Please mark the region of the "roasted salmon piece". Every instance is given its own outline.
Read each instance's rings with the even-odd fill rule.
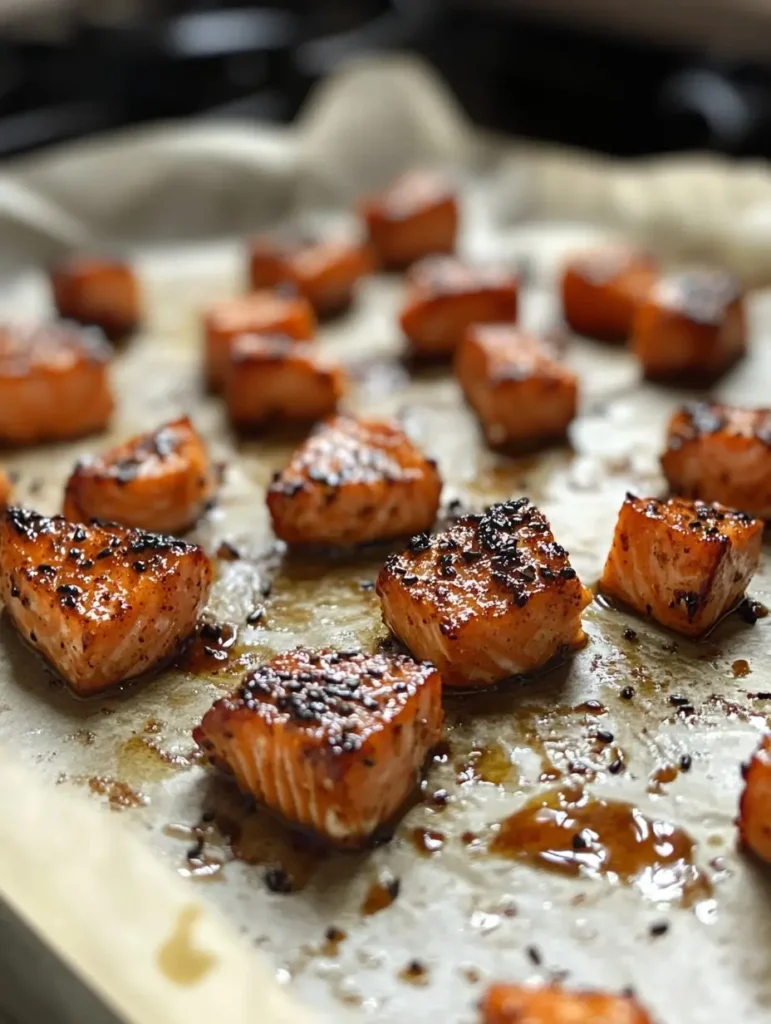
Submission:
[[[658,275],[656,260],[648,253],[629,245],[609,244],[574,253],[569,257],[563,269],[561,279],[561,294],[564,319],[573,331],[582,335],[607,341],[623,341],[629,336],[636,311],[646,298]]]
[[[236,695],[216,701],[194,733],[194,738],[214,764],[233,774],[240,788],[289,823],[310,830],[335,845],[353,847],[366,843],[376,830],[394,817],[417,784],[421,767],[442,734],[441,679],[433,666],[417,664],[408,657],[297,650],[282,654],[247,677]]]
[[[265,290],[256,292],[248,296],[219,301],[204,316],[204,326],[206,353],[205,358],[205,369],[208,383],[213,390],[221,390],[226,376],[231,347],[234,339],[243,334],[282,334],[294,339],[306,341],[312,339],[316,331],[316,321],[312,308],[306,299],[301,296]]]
[[[60,316],[85,324],[99,326],[108,337],[116,340],[132,334],[140,324],[142,313],[139,282],[131,266],[119,260],[94,256],[73,258],[51,270],[50,279],[54,304]]]
[[[532,987],[510,984],[495,984],[488,989],[481,1003],[481,1024],[652,1024],[652,1020],[632,996],[580,991],[567,991],[555,985]]]
[[[62,323],[29,328],[0,326],[0,444],[26,444],[77,438],[103,429],[110,417],[114,405],[109,379],[110,347],[101,334],[90,328],[80,328],[72,324]]]
[[[365,200],[360,204],[360,212],[379,262],[382,268],[396,270],[403,269],[424,256],[440,253],[452,253],[455,248],[459,216],[457,198],[449,180],[440,174],[426,169],[416,169],[402,175],[380,194]]]
[[[699,636],[708,630],[739,601],[760,562],[763,523],[718,504],[708,504],[676,498],[665,501],[628,494],[619,514],[614,537],[601,579],[601,590],[606,596],[620,600],[665,626],[689,636]]]
[[[453,354],[471,325],[516,321],[519,285],[517,275],[495,267],[470,268],[451,256],[435,256],[422,259],[408,271],[405,304],[400,316],[400,324],[415,354],[421,357],[441,357]]]
[[[320,317],[330,316],[343,311],[350,305],[358,282],[373,272],[374,266],[372,251],[368,246],[344,240],[299,240],[295,242],[286,239],[258,238],[250,246],[250,275],[252,287],[259,289],[273,287],[283,282],[290,282],[309,302]]]
[[[272,421],[297,422],[314,422],[334,413],[347,388],[347,376],[340,367],[323,356],[313,346],[297,343],[285,337],[261,335],[244,335],[234,341],[225,381],[225,396],[228,415],[233,425],[242,430],[256,429]]]
[[[78,462],[66,485],[63,511],[66,518],[75,522],[87,522],[93,519],[114,522],[156,532],[181,533],[196,522],[216,493],[217,475],[211,464],[205,442],[187,417],[162,425],[153,432],[136,436],[98,456],[85,457]]]
[[[12,485],[11,480],[7,473],[4,470],[0,469],[0,510],[4,509],[9,503],[12,491]]]
[[[584,638],[580,615],[592,598],[577,576],[563,547],[556,543],[546,518],[526,497],[492,506],[485,514],[469,514],[454,521],[447,531],[431,536],[424,532],[413,537],[404,553],[389,556],[375,584],[386,625],[417,658],[431,660],[439,670],[446,687],[485,687],[511,676],[535,671],[559,654],[582,645]]]
[[[468,401],[477,414],[490,445],[539,443],[564,436],[577,411],[578,387],[577,377],[556,359],[554,348],[547,342],[505,323],[469,326],[456,352],[453,369]]]
[[[767,733],[762,738],[759,746],[747,764],[742,767],[745,783],[740,802],[738,823],[740,839],[743,845],[765,861],[771,862],[771,733]]]
[[[694,402],[687,405],[674,414],[669,424],[666,449],[661,458],[662,469],[673,492],[681,496],[719,502],[762,519],[771,519],[771,409],[745,409],[713,402]]]
[[[715,379],[737,361],[746,351],[746,320],[742,292],[736,279],[726,271],[709,268],[692,268],[669,275],[657,281],[635,315],[630,345],[647,377],[654,379],[669,379],[695,383],[706,383]]]
[[[69,522],[60,516],[47,518],[29,510],[11,507],[0,518],[0,596],[11,619],[23,638],[42,655],[75,692],[85,697],[158,668],[174,655],[195,629],[197,618],[206,601],[212,578],[211,562],[201,548],[173,538],[115,525],[86,525]]]
[[[348,547],[410,534],[430,527],[436,518],[442,486],[436,463],[424,455],[394,422],[362,419],[339,415],[318,425],[269,488],[267,502],[276,535],[290,544],[310,544]]]

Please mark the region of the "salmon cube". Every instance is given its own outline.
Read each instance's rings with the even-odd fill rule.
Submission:
[[[0,442],[8,444],[27,444],[77,438],[103,429],[111,415],[114,405],[109,379],[110,347],[101,334],[90,328],[79,328],[72,324],[60,323],[25,329],[0,325]]]
[[[384,192],[363,202],[360,209],[370,240],[381,266],[386,269],[400,270],[426,255],[452,253],[455,247],[458,224],[458,204],[454,190],[447,179],[433,171],[417,169],[402,175]]]
[[[674,414],[669,424],[666,450],[661,458],[661,465],[670,487],[675,494],[708,502],[715,501],[762,519],[771,519],[771,409],[747,409],[711,402],[687,404]]]
[[[208,711],[193,737],[213,762],[233,774],[240,788],[289,823],[310,830],[332,844],[351,847],[361,846],[397,814],[416,787],[425,758],[442,737],[443,718],[440,674],[430,665],[419,665],[407,657],[297,650],[279,656],[247,677],[237,695],[220,700]]]
[[[79,695],[87,696],[143,675],[164,665],[194,631],[199,614],[206,601],[213,576],[210,560],[200,548],[175,539],[115,525],[74,524],[59,516],[48,518],[30,511],[11,507],[0,518],[0,596],[11,619],[21,635]]]
[[[4,509],[9,503],[12,491],[12,485],[11,480],[7,473],[0,468],[0,510]]]
[[[286,338],[263,335],[243,335],[234,342],[225,383],[225,396],[229,418],[236,428],[247,430],[258,428],[272,421],[313,422],[333,414],[347,387],[347,377],[343,370],[317,353],[312,346],[296,343]]]
[[[339,240],[298,242],[294,244],[285,240],[264,239],[256,239],[250,250],[250,272],[252,287],[257,288],[273,287],[281,282],[289,282],[309,301],[318,315],[324,317],[340,313],[350,305],[359,280],[372,273],[374,266],[371,250],[367,246]]]
[[[719,504],[708,504],[675,498],[665,501],[637,497],[629,494],[621,508],[610,552],[605,565],[600,586],[605,595],[619,600],[667,627],[688,636],[699,636],[707,631],[738,603],[759,563],[761,550],[763,524],[744,513],[733,511]]]
[[[307,341],[315,337],[316,321],[312,308],[304,297],[269,291],[258,291],[248,296],[219,301],[204,316],[205,343],[206,347],[205,364],[207,380],[211,389],[219,391],[224,385],[233,340],[243,334],[282,334],[299,341]]]
[[[410,534],[431,527],[437,514],[442,485],[435,462],[424,455],[394,422],[361,419],[341,415],[320,423],[294,455],[286,468],[276,476],[268,492],[267,502],[276,535],[289,544],[310,544],[348,547]]]
[[[453,257],[428,257],[413,266],[407,276],[408,290],[399,323],[412,345],[413,352],[420,357],[438,357],[452,355],[471,325],[516,321],[519,285],[517,275],[495,268],[469,268]]]
[[[483,1024],[652,1024],[651,1018],[632,996],[580,991],[568,992],[555,985],[542,986],[532,988],[519,985],[497,984],[490,987],[482,1000],[481,1015]]]
[[[101,520],[158,532],[180,533],[194,525],[215,495],[217,487],[217,476],[211,464],[205,443],[187,417],[166,424],[152,432],[136,436],[98,456],[80,459],[66,485],[63,511],[66,518],[75,522]]]
[[[468,401],[478,416],[488,441],[492,445],[539,443],[564,436],[577,411],[578,385],[576,376],[554,358],[554,350],[549,344],[508,324],[471,325],[456,351],[454,371]]]
[[[83,257],[70,260],[51,270],[50,279],[54,304],[61,317],[101,328],[109,338],[117,340],[132,334],[140,324],[142,313],[139,282],[131,266],[118,260],[96,257]]]
[[[564,266],[561,281],[563,316],[572,330],[579,334],[607,341],[623,341],[629,336],[637,309],[647,297],[658,275],[656,262],[650,254],[628,245],[611,244],[572,254]]]
[[[771,862],[771,734],[767,733],[762,738],[759,746],[743,769],[745,784],[740,803],[738,823],[740,839],[743,845],[763,860]]]
[[[457,519],[446,531],[433,536],[423,533],[414,536],[405,552],[389,556],[375,584],[386,625],[417,658],[431,660],[439,670],[446,686],[468,688],[489,686],[511,676],[535,671],[557,656],[584,643],[581,614],[592,598],[571,566],[565,549],[555,541],[547,519],[525,498],[494,505],[484,515],[470,514]]]
[[[312,245],[315,240],[285,235],[258,236],[248,244],[248,278],[253,290],[270,290],[289,280],[287,267],[290,260],[304,245]]]
[[[671,379],[704,384],[715,379],[736,362],[746,351],[746,320],[742,293],[737,281],[728,273],[719,269],[695,268],[673,274],[661,279],[651,290],[647,299],[640,307],[635,317],[631,340],[632,348],[647,377],[654,379]]]

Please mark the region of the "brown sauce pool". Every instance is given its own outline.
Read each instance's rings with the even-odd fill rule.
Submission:
[[[633,885],[651,900],[690,904],[711,895],[711,884],[694,864],[694,841],[686,832],[666,821],[649,818],[630,803],[591,797],[579,787],[563,787],[534,798],[496,826],[488,847],[491,853],[527,862],[540,868],[573,876],[606,878],[617,883]]]

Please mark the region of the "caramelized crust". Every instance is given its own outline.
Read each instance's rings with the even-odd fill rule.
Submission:
[[[89,695],[157,668],[170,658],[193,631],[208,594],[212,576],[210,560],[200,548],[172,538],[117,526],[72,524],[60,516],[49,518],[18,508],[8,508],[0,520],[0,596],[13,623],[25,639],[44,656],[60,676],[80,695]]]
[[[51,324],[29,329],[0,326],[0,443],[25,444],[77,438],[105,428],[114,406],[109,380],[110,347],[99,333],[69,324]]]
[[[454,252],[458,225],[458,206],[455,194],[448,181],[440,175],[427,170],[414,170],[401,176],[384,192],[363,202],[360,209],[370,240],[381,266],[386,269],[402,270],[422,257],[433,254],[450,253]]]
[[[633,997],[591,992],[568,992],[555,985],[532,988],[519,985],[495,984],[488,989],[481,1003],[481,1017],[483,1024],[652,1024],[651,1019]]]
[[[9,503],[12,491],[12,485],[11,480],[7,473],[4,470],[0,469],[0,511],[4,509]]]
[[[312,422],[333,414],[348,387],[347,376],[341,368],[327,360],[311,346],[295,343],[289,339],[271,336],[244,335],[234,342],[225,382],[225,396],[229,418],[236,427],[245,430],[258,428],[272,421]]]
[[[601,589],[607,596],[621,600],[639,612],[650,616],[663,625],[689,636],[698,636],[707,631],[738,602],[759,564],[763,526],[759,521],[716,504],[706,504],[675,498],[665,502],[628,495],[620,512],[611,549],[601,579]]]
[[[346,416],[338,416],[321,423],[294,455],[287,468],[276,477],[269,490],[267,501],[276,535],[291,544],[314,544],[347,547],[409,534],[431,526],[436,516],[442,485],[435,463],[424,456],[395,423],[389,421],[361,420]]]
[[[767,734],[762,737],[760,744],[747,765],[743,766],[745,785],[740,801],[738,822],[740,839],[743,845],[765,861],[771,862],[771,734]]]
[[[479,418],[488,441],[492,445],[536,443],[564,436],[577,411],[578,389],[577,377],[554,358],[553,349],[546,342],[518,330],[515,326],[506,324],[473,325],[467,330],[455,356],[454,371],[467,399]]]
[[[661,465],[672,491],[685,497],[718,502],[763,519],[771,519],[771,409],[742,409],[721,403],[690,403],[674,414],[669,425],[666,450],[661,458]]]
[[[289,282],[308,300],[319,316],[330,316],[342,311],[350,305],[356,286],[360,279],[372,273],[374,266],[372,251],[366,246],[341,240],[319,241],[294,241],[282,239],[262,238],[253,241],[250,252],[250,275],[252,286],[257,289],[273,287],[283,282]]]
[[[66,518],[76,522],[95,520],[111,521],[147,530],[176,533],[184,531],[196,522],[216,493],[217,481],[204,441],[186,417],[164,425],[151,433],[137,436],[99,456],[89,457],[78,462],[66,485],[63,511]]]
[[[309,829],[335,845],[359,846],[398,812],[417,783],[421,766],[442,735],[441,679],[432,665],[420,665],[405,657],[297,650],[279,656],[247,677],[237,695],[217,701],[194,733],[195,740],[216,765],[232,773],[241,789],[292,824]]]
[[[108,337],[116,340],[134,333],[141,320],[141,298],[139,284],[132,268],[124,262],[100,257],[83,257],[72,259],[52,270],[50,279],[54,304],[60,316],[102,329]]]
[[[425,357],[447,356],[453,353],[471,325],[516,321],[519,284],[517,276],[496,268],[469,268],[453,257],[437,256],[421,260],[410,269],[407,278],[408,288],[404,307],[400,316],[400,323],[416,354]]]
[[[403,553],[388,558],[376,584],[385,623],[416,657],[433,661],[447,686],[471,687],[486,686],[513,675],[535,671],[560,653],[578,646],[584,641],[580,615],[592,597],[578,578],[563,547],[555,542],[546,518],[525,498],[493,506],[483,515],[468,515],[456,520],[448,530],[434,536],[417,534]]]
[[[316,323],[312,308],[304,297],[269,291],[258,291],[248,296],[219,301],[204,316],[204,326],[206,350],[205,365],[207,380],[212,389],[220,391],[224,383],[233,342],[239,336],[245,334],[282,334],[299,341],[312,340],[316,330]]]
[[[680,379],[699,383],[713,380],[735,363],[746,351],[746,323],[742,293],[736,280],[727,272],[715,269],[697,268],[678,272],[661,279],[653,288],[635,316],[631,342],[633,350],[647,376],[656,379]]]
[[[657,267],[652,255],[630,246],[614,244],[598,247],[573,254],[564,266],[561,283],[563,314],[567,323],[575,333],[607,341],[623,341],[629,336],[636,311],[646,298],[657,277]]]

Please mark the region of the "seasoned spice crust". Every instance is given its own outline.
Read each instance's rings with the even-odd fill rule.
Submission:
[[[418,688],[436,669],[429,663],[419,664],[407,656],[365,655],[358,651],[318,652],[295,651],[249,674],[235,696],[226,703],[260,713],[275,722],[291,723],[311,729],[317,725],[333,755],[358,751],[367,737],[377,726],[377,721],[386,722],[396,715],[416,693]]]
[[[447,581],[457,577],[459,567],[469,569],[484,558],[485,564],[478,573],[495,581],[504,595],[520,607],[526,604],[531,594],[560,579],[573,580],[577,572],[569,565],[567,551],[552,539],[538,546],[537,556],[532,544],[523,545],[523,530],[530,539],[550,532],[550,526],[543,514],[524,497],[494,506],[483,514],[470,514],[457,519],[447,535],[434,537],[422,532],[411,539],[404,553],[390,555],[385,564],[386,571],[402,576],[402,583],[409,587],[419,582],[418,577],[409,571],[410,563],[432,548],[440,552],[439,576]]]
[[[726,431],[733,436],[756,439],[766,446],[771,446],[771,409],[746,410],[715,402],[694,402],[685,404],[671,426],[667,444],[670,450],[680,450],[687,442],[703,436],[715,434]]]
[[[25,508],[12,507],[6,510],[5,517],[14,530],[27,540],[34,541],[46,535],[58,534],[64,527],[70,526],[70,538],[73,542],[82,543],[89,539],[90,532],[87,525],[70,523],[61,515],[49,517]],[[149,551],[158,554],[169,552],[177,554],[191,553],[199,550],[197,546],[174,537],[151,533],[139,529],[125,530],[120,524],[100,522],[94,520],[93,524],[104,530],[115,529],[126,535],[126,542],[122,553],[137,553]],[[115,536],[109,547],[97,554],[96,558],[105,558],[110,556],[114,549],[120,548],[122,543],[121,536]],[[76,559],[76,564],[82,568],[83,564]]]
[[[644,511],[646,517],[663,521],[670,527],[681,532],[695,532],[707,539],[724,545],[730,543],[730,537],[723,532],[725,527],[736,523],[747,525],[753,522],[753,517],[747,513],[733,510],[722,506],[698,501],[694,502],[674,498],[666,501],[653,498],[645,500]],[[625,504],[635,505],[639,511],[641,499],[628,491],[625,498]]]

